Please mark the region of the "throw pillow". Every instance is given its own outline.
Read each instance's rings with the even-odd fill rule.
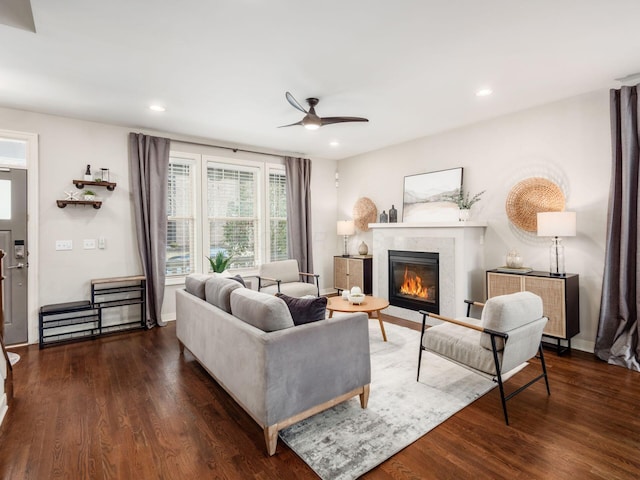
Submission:
[[[244,287],[246,287],[246,285],[242,277],[238,274],[232,277],[228,277],[229,279],[234,280],[238,282]]]
[[[282,299],[287,305],[291,314],[293,321],[296,326],[317,321],[324,320],[327,302],[327,297],[300,298],[292,297],[281,293],[277,293],[276,296]]]

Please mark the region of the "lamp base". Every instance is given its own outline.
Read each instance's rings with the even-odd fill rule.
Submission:
[[[553,237],[552,243],[550,247],[549,255],[550,263],[550,276],[566,276],[565,265],[564,247],[561,243],[561,239],[558,237]]]
[[[344,251],[342,256],[344,257],[348,257],[349,256],[348,251],[348,235],[344,235]]]

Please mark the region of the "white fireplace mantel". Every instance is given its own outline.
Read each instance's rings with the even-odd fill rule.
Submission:
[[[487,223],[476,221],[452,221],[433,223],[370,223],[369,227],[373,234],[373,292],[375,296],[388,298],[388,250],[435,252],[439,254],[440,276],[440,313],[446,316],[465,316],[465,299],[483,299],[484,292],[484,237]],[[416,321],[422,320],[418,312],[392,306],[386,312],[392,315]]]
[[[449,222],[414,223],[369,223],[368,225],[370,229],[386,229],[409,228],[423,229],[426,228],[487,228],[487,222],[475,221],[451,221]]]

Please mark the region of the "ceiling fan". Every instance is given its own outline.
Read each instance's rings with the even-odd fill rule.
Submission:
[[[307,98],[306,100],[309,105],[309,111],[305,110],[296,99],[292,96],[290,92],[286,92],[285,96],[288,102],[296,109],[306,114],[301,121],[291,124],[278,127],[280,128],[298,125],[301,125],[310,130],[315,130],[322,126],[336,123],[355,122],[368,122],[368,119],[360,117],[348,117],[344,116],[336,117],[319,117],[315,111],[315,106],[319,103],[319,98]]]

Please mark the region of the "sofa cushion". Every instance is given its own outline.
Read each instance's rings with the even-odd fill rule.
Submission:
[[[217,276],[217,274],[189,274],[185,279],[185,288],[187,292],[198,297],[203,300],[206,300],[205,287],[206,281],[213,276]]]
[[[231,313],[230,295],[232,291],[243,288],[239,282],[233,279],[217,276],[209,278],[205,285],[205,296],[207,302],[223,310],[228,313]]]
[[[268,332],[289,328],[294,326],[293,319],[285,302],[281,298],[244,288],[240,288],[231,292],[231,313],[237,318],[263,331]]]
[[[325,318],[327,301],[326,297],[296,298],[281,293],[277,293],[276,296],[282,299],[287,305],[291,314],[293,321],[296,326],[326,319]]]

